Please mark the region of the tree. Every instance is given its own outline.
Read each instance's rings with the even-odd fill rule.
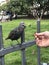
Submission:
[[[27,7],[26,0],[10,0],[10,1],[7,5],[7,11],[8,11],[12,12],[13,16],[15,13],[15,18],[17,18],[17,14],[21,14],[22,16],[23,13],[27,13]]]
[[[15,12],[19,14],[20,13],[24,12],[25,7],[27,7],[26,3],[25,5],[26,1],[24,0],[9,0],[11,1],[7,4],[8,10],[13,12],[14,14]]]
[[[5,10],[7,10],[7,8],[6,4],[2,4],[4,5],[0,6],[0,11]]]
[[[36,12],[36,16],[39,18],[42,18],[42,15],[46,12],[44,11],[49,11],[49,0],[33,0],[33,8]]]
[[[10,12],[12,15],[12,17],[14,13],[17,17],[17,14],[21,14],[25,13],[30,16],[30,15],[34,15],[34,17],[37,17],[42,18],[42,16],[46,10],[48,13],[49,9],[49,0],[9,0],[11,1],[7,3],[6,6],[4,4],[1,8],[0,6],[0,9],[5,9],[5,10]]]

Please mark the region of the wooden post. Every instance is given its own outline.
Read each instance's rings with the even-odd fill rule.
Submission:
[[[25,49],[24,47],[21,51],[22,55],[22,65],[26,65],[26,60],[25,53]],[[24,41],[25,43],[25,35],[24,30],[21,37],[21,45]]]
[[[3,47],[3,43],[2,32],[2,26],[0,24],[0,52],[2,50],[4,46]],[[0,65],[4,65],[4,56],[1,56],[0,59]]]

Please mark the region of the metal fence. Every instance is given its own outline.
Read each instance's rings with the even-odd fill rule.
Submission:
[[[2,26],[0,24],[0,65],[5,65],[4,58],[5,55],[13,52],[16,51],[20,50],[22,55],[22,65],[26,65],[26,61],[25,50],[26,48],[31,46],[35,44],[35,40],[31,41],[25,42],[25,31],[23,31],[23,33],[21,37],[21,45],[16,45],[11,47],[5,48],[4,49],[3,40],[2,36],[3,38],[2,33]],[[38,52],[37,56],[38,54],[37,59],[38,65],[44,65],[49,65],[48,63],[43,63],[41,64],[40,59],[40,47],[36,46],[38,47],[37,53]],[[37,23],[37,32],[40,32],[40,20],[38,20]]]

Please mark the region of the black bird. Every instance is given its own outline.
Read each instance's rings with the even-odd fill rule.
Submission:
[[[25,30],[25,26],[24,22],[21,22],[19,25],[19,26],[12,30],[11,31],[6,39],[7,40],[8,39],[13,40],[11,41],[17,40],[18,43],[18,40],[21,36],[23,32],[24,28]]]

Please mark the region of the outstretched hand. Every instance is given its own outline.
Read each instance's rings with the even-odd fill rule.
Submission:
[[[45,32],[39,33],[35,33],[34,36],[35,36],[36,44],[41,47],[45,47],[49,46],[49,32],[47,31]]]

